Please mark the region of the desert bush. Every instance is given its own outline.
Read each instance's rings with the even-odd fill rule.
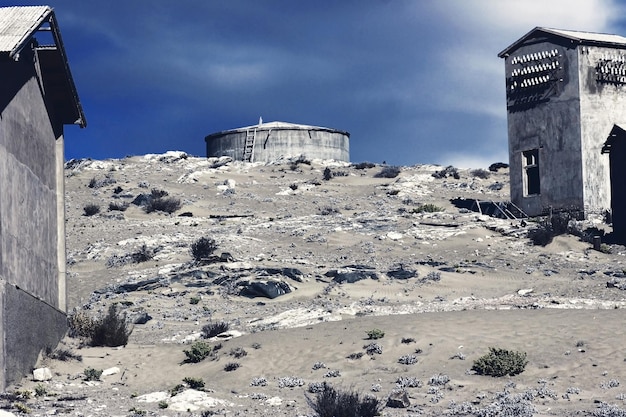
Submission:
[[[292,388],[299,387],[304,385],[304,381],[300,378],[291,376],[292,377],[282,377],[278,379],[278,387],[281,388]]]
[[[35,387],[35,397],[42,397],[47,395],[48,393],[47,389],[44,385],[40,384],[37,384]]]
[[[328,167],[327,166],[323,172],[323,179],[327,181],[335,177],[344,177],[349,175],[349,173],[344,171],[333,171]]]
[[[223,321],[218,322],[211,322],[202,327],[201,336],[206,339],[216,336],[220,334],[229,330],[229,324]]]
[[[595,409],[592,415],[594,417],[626,417],[626,410],[622,409],[615,405],[612,405],[602,402],[596,411]]]
[[[247,356],[247,351],[244,349],[240,347],[237,347],[230,350],[229,355],[234,357],[238,359],[243,357]]]
[[[338,370],[328,370],[324,375],[325,378],[332,378],[341,376],[340,371]]]
[[[67,319],[68,321],[69,335],[70,337],[91,338],[93,334],[96,325],[96,321],[84,311],[77,311],[70,314]]]
[[[421,388],[423,384],[422,385],[422,381],[414,377],[401,376],[396,379],[396,386],[399,388]]]
[[[428,385],[433,386],[443,386],[447,384],[450,380],[450,379],[447,375],[443,374],[437,374],[432,376],[429,380]]]
[[[201,300],[201,298],[195,296],[190,298],[190,304],[195,305],[197,305]]]
[[[154,199],[161,198],[168,196],[169,194],[167,191],[154,188],[152,189],[151,190],[150,197]]]
[[[374,177],[377,178],[393,178],[397,177],[400,173],[401,172],[401,168],[397,166],[384,166],[381,170],[381,171],[375,174]]]
[[[312,367],[313,370],[317,370],[319,369],[326,368],[326,364],[318,361],[319,362],[315,362]]]
[[[490,352],[476,360],[472,366],[472,370],[481,375],[487,375],[497,377],[509,375],[512,376],[519,374],[524,371],[525,366],[528,362],[525,353],[498,348],[490,347]]]
[[[190,248],[190,252],[194,260],[198,261],[202,261],[210,257],[215,251],[218,247],[216,241],[212,238],[206,237],[202,237],[191,244]]]
[[[109,211],[125,211],[129,207],[129,203],[125,202],[110,202],[108,208]]]
[[[498,171],[500,169],[504,168],[508,168],[509,166],[508,164],[500,162],[495,162],[497,163],[492,163],[488,168],[489,171],[494,172]]]
[[[417,363],[417,357],[414,355],[403,355],[398,359],[398,363],[405,365],[411,365]]]
[[[383,338],[385,334],[382,330],[375,328],[366,332],[369,340],[374,340],[378,339]]]
[[[253,378],[250,384],[252,386],[266,386],[267,384],[267,379],[264,377],[257,377]]]
[[[404,336],[401,340],[401,343],[406,344],[414,343],[415,341],[415,339],[413,338],[404,338]]]
[[[224,371],[229,372],[233,371],[237,369],[241,366],[239,363],[235,362],[228,362],[224,367]]]
[[[471,174],[474,178],[475,177],[483,179],[488,179],[490,176],[490,172],[486,170],[482,169],[475,169],[470,171],[470,176]]]
[[[96,381],[100,380],[100,378],[103,372],[103,370],[94,369],[94,368],[89,367],[83,370],[83,372],[85,381]]]
[[[440,212],[444,211],[444,209],[440,207],[433,204],[427,203],[429,204],[420,204],[417,208],[416,206],[413,210],[414,213],[429,213]]]
[[[442,179],[450,176],[454,178],[455,179],[460,179],[460,175],[458,172],[457,168],[454,167],[450,165],[443,169],[435,172],[431,175],[435,178]]]
[[[363,356],[363,352],[355,352],[357,353],[352,353],[347,356],[348,359],[356,360],[361,358]]]
[[[159,197],[157,198],[153,198],[148,201],[145,206],[144,209],[147,213],[151,213],[157,211],[161,211],[170,214],[178,210],[183,206],[180,199],[172,197]]]
[[[197,363],[205,359],[211,355],[213,349],[209,344],[203,341],[197,341],[192,344],[189,349],[182,350],[187,358],[184,362]]]
[[[329,206],[324,206],[326,207],[319,208],[319,214],[322,215],[331,215],[340,214],[340,211],[337,209],[333,207]]]
[[[367,162],[361,162],[359,163],[353,164],[353,167],[356,169],[360,170],[377,167],[375,163]]]
[[[306,395],[307,402],[318,417],[367,417],[378,416],[382,410],[383,405],[377,398],[369,396],[364,397],[355,392],[347,391],[339,391],[328,384],[324,383],[321,391],[316,394],[313,399]]]
[[[88,185],[89,188],[93,188],[95,189],[100,188],[107,185],[116,183],[116,180],[112,177],[108,175],[104,177],[106,178],[100,179],[95,178],[97,177],[92,177]]]
[[[189,386],[189,388],[197,390],[201,390],[205,387],[205,383],[202,378],[184,377],[183,382]]]
[[[97,320],[91,336],[90,345],[93,346],[103,346],[114,347],[126,345],[132,330],[126,321],[125,315],[118,314],[116,307],[113,303],[112,305],[110,305],[106,316]]]
[[[83,207],[85,217],[86,216],[92,216],[99,213],[100,209],[99,205],[91,203],[89,204],[88,204]]]
[[[381,346],[376,343],[371,343],[363,347],[368,355],[381,354],[383,353],[382,346]]]

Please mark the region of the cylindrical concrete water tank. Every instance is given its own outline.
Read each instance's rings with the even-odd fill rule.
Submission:
[[[214,133],[205,137],[207,157],[229,156],[236,160],[254,162],[269,162],[284,158],[302,156],[307,159],[331,159],[349,162],[349,133],[331,128],[313,126],[280,122],[269,122],[251,126]]]

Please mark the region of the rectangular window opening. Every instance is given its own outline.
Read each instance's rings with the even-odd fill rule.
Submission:
[[[539,149],[533,149],[522,152],[524,175],[524,195],[526,196],[539,195],[540,193],[539,157]]]

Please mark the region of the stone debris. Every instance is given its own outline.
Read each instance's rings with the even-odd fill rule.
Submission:
[[[38,381],[47,381],[51,380],[53,376],[51,370],[47,367],[43,367],[45,368],[40,368],[33,370],[33,380]]]

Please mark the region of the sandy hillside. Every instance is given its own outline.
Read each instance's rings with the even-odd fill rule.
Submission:
[[[618,288],[624,275],[624,247],[613,245],[600,252],[573,235],[561,235],[545,247],[533,246],[526,234],[536,223],[494,218],[452,205],[453,198],[499,201],[508,200],[508,170],[488,173],[459,170],[459,178],[440,174],[445,167],[425,165],[401,168],[397,178],[376,177],[390,167],[360,167],[329,161],[253,164],[193,157],[178,152],[103,161],[70,161],[66,168],[68,280],[70,308],[92,318],[104,316],[113,303],[134,325],[126,347],[88,347],[78,338],[67,337],[60,347],[83,359],[65,361],[43,357],[39,366],[51,369],[52,379],[41,382],[26,378],[14,390],[38,390],[37,398],[4,398],[5,409],[17,415],[21,403],[35,415],[117,416],[138,415],[171,416],[209,415],[315,416],[306,399],[322,383],[376,397],[385,405],[390,394],[405,390],[410,403],[406,408],[384,407],[383,416],[586,416],[626,416],[626,337],[622,329],[626,293]],[[512,377],[480,376],[471,371],[473,361],[488,353],[490,346],[527,353],[525,372]],[[131,203],[154,189],[182,202],[174,213],[151,212]],[[215,262],[194,262],[189,247],[203,237],[216,240]],[[186,351],[198,340],[220,347],[213,356],[198,363],[186,363]],[[202,339],[203,325],[223,322],[229,325],[228,337]],[[84,381],[86,368],[106,371],[99,381]],[[275,298],[249,295],[260,288],[285,293]],[[607,228],[598,219],[575,225],[580,230],[590,227]],[[191,390],[185,379],[205,382],[201,390]],[[385,337],[368,341],[368,331],[382,330]],[[98,205],[100,213],[85,216],[87,205]],[[441,211],[423,211],[430,206]]]

